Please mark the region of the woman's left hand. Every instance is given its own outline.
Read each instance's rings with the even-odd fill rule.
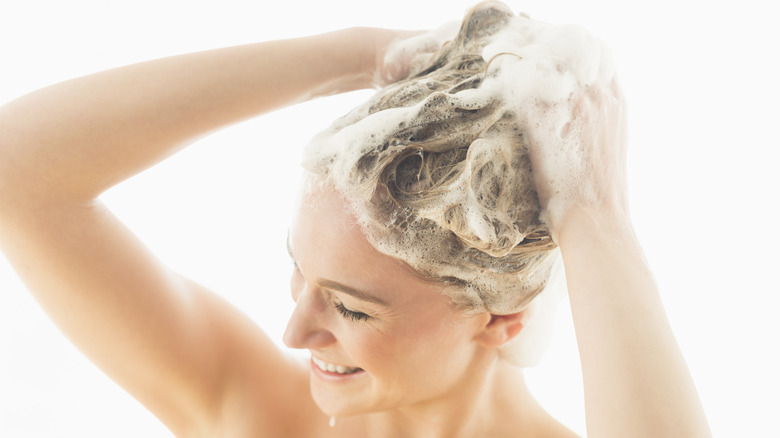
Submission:
[[[529,130],[530,143],[535,183],[540,202],[545,211],[545,218],[555,238],[567,214],[574,208],[582,208],[597,216],[627,220],[626,150],[627,146],[626,112],[625,101],[617,80],[614,76],[608,83],[597,82],[575,90],[567,101],[548,105],[544,113]],[[561,126],[563,116],[567,122]]]

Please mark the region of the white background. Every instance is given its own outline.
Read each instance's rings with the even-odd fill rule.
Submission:
[[[780,34],[767,2],[752,0],[737,3],[662,1],[648,2],[527,0],[509,2],[513,9],[553,23],[580,23],[612,45],[629,103],[631,143],[630,160],[631,203],[636,227],[660,286],[667,311],[695,379],[714,433],[716,437],[780,436],[776,415],[780,410],[778,294],[778,187],[778,111],[780,69],[776,60]],[[171,266],[216,290],[253,317],[274,338],[279,340],[292,305],[286,284],[290,265],[283,245],[299,172],[297,164],[301,148],[312,135],[370,95],[362,92],[286,109],[217,134],[105,194],[105,201]],[[302,2],[138,0],[132,2],[72,0],[67,2],[28,0],[24,2],[3,1],[0,12],[0,104],[45,85],[98,70],[157,57],[236,44],[310,34],[355,25],[426,29],[460,18],[472,1],[306,1]],[[48,321],[0,255],[0,437],[170,437],[169,431],[81,356]],[[555,416],[578,432],[585,433],[581,384],[570,318],[565,304],[559,314],[555,340],[542,365],[527,372],[533,391]]]

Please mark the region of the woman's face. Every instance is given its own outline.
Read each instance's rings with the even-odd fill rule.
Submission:
[[[291,289],[296,305],[284,335],[285,344],[291,348],[308,349],[311,353],[311,389],[313,397],[322,410],[330,416],[372,412],[413,405],[423,405],[456,394],[455,390],[474,384],[473,370],[484,357],[474,336],[489,319],[487,314],[469,315],[457,310],[443,291],[442,286],[423,281],[404,264],[375,250],[368,242],[348,210],[346,202],[332,190],[321,187],[304,196],[289,236],[289,248],[296,265],[291,280]]]

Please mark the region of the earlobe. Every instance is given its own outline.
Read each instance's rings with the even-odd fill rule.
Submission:
[[[491,314],[488,322],[482,327],[475,340],[484,347],[496,349],[501,347],[511,340],[520,333],[524,326],[525,316],[525,312],[512,313],[514,314],[500,315]]]

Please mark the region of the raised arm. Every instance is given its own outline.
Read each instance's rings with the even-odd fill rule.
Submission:
[[[640,246],[629,226],[614,219],[585,209],[578,209],[569,214],[560,232],[560,245],[564,260],[572,312],[583,372],[588,437],[705,437],[710,435],[697,393],[664,312],[657,288],[645,262]]]
[[[183,55],[115,69],[59,84],[25,96],[0,108],[0,247],[32,293],[58,326],[87,356],[181,436],[221,433],[234,436],[226,426],[250,420],[271,436],[283,436],[269,427],[299,413],[281,412],[280,405],[305,410],[300,400],[287,400],[309,390],[307,384],[256,326],[213,294],[168,270],[96,199],[104,190],[171,154],[204,134],[276,108],[313,97],[372,85],[377,60],[388,41],[398,36],[395,32],[367,29],[352,29],[312,37],[263,43]],[[237,406],[255,407],[252,413],[241,412]],[[258,397],[251,401],[237,397]]]
[[[191,141],[214,130],[286,105],[318,96],[372,86],[374,60],[366,36],[374,33],[366,29],[353,29],[307,38],[268,42],[177,56],[110,70],[49,87],[21,98],[0,109],[2,192],[5,199],[11,193],[61,199],[90,200],[112,185],[160,160]]]
[[[531,142],[538,190],[555,238],[560,247],[564,262],[572,312],[583,372],[588,437],[672,437],[689,438],[710,436],[709,429],[690,375],[666,317],[655,282],[648,268],[628,214],[625,168],[625,108],[622,94],[615,81],[609,84],[597,84],[574,95],[569,131],[555,142],[549,132],[536,132],[538,138],[548,139],[547,143]],[[557,174],[556,167],[568,169],[566,175]],[[536,129],[543,130],[557,125],[545,126],[544,122]],[[581,152],[572,154],[572,145]]]

